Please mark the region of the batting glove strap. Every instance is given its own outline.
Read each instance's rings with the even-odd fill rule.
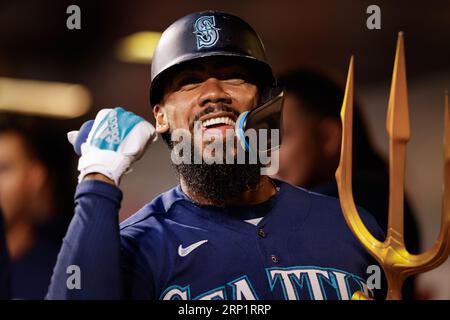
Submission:
[[[131,163],[130,157],[110,150],[101,150],[97,149],[93,152],[87,152],[79,159],[78,168],[80,172],[78,179],[79,182],[81,182],[85,176],[91,173],[99,173],[104,175],[110,179],[113,180],[116,185],[119,185],[120,179],[124,172],[130,167]]]

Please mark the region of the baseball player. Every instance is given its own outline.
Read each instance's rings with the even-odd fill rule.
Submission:
[[[181,184],[158,196],[119,226],[118,216],[122,195],[119,185],[122,176],[142,154],[157,132],[174,149],[173,135],[179,128],[193,132],[196,123],[201,123],[203,133],[212,135],[233,129],[239,115],[271,101],[277,88],[271,68],[266,61],[264,46],[256,33],[244,20],[230,14],[216,11],[189,14],[170,25],[163,34],[154,54],[151,73],[150,101],[156,121],[156,130],[142,118],[121,108],[101,110],[93,121],[87,123],[77,132],[70,133],[69,138],[81,156],[79,162],[80,180],[75,196],[76,210],[58,258],[47,297],[51,299],[199,299],[209,300],[232,299],[240,300],[277,299],[349,299],[356,290],[371,294],[366,283],[368,266],[376,264],[349,230],[342,215],[338,199],[316,194],[260,174],[260,164],[174,163]],[[373,218],[361,209],[362,218],[371,232],[382,239],[383,235]],[[204,144],[194,140],[192,151],[197,152]],[[80,277],[73,281],[76,271]]]

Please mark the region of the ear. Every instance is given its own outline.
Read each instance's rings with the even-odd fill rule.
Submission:
[[[153,107],[153,112],[156,122],[156,131],[161,134],[165,133],[169,130],[169,126],[167,113],[165,108],[159,104],[158,104]]]
[[[323,154],[327,157],[333,158],[334,157],[339,156],[341,145],[342,130],[340,122],[333,119],[322,119],[320,126],[321,133],[323,144],[322,142],[323,150]]]

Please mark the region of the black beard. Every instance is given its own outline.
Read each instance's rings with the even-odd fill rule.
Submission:
[[[244,191],[256,189],[260,180],[260,173],[261,165],[257,164],[209,164],[204,163],[200,164],[184,164],[174,165],[177,172],[184,180],[187,186],[194,196],[200,196],[207,199],[215,206],[223,207],[231,203],[241,195]]]
[[[255,190],[260,182],[262,165],[258,160],[256,164],[249,164],[248,153],[246,153],[246,160],[244,164],[238,164],[236,158],[233,164],[225,164],[225,158],[222,164],[218,163],[207,164],[203,160],[201,164],[194,164],[194,153],[200,154],[201,152],[194,146],[194,142],[191,140],[191,163],[172,164],[175,169],[193,195],[202,197],[209,200],[212,205],[220,207],[224,207],[230,204],[244,192],[250,190]],[[170,134],[167,134],[163,137],[171,150],[174,142],[170,141]],[[203,159],[200,155],[198,159]]]

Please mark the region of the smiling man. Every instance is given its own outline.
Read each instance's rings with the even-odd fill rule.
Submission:
[[[243,197],[249,197],[245,203],[255,197],[252,201],[260,202],[266,199],[265,195],[260,196],[261,192],[267,193],[274,188],[268,177],[260,178],[260,163],[253,164],[245,163],[233,165],[226,161],[227,152],[226,144],[234,143],[234,139],[227,139],[227,131],[233,133],[237,118],[243,112],[251,110],[257,106],[259,101],[257,74],[257,69],[243,58],[229,57],[206,56],[185,62],[182,67],[175,67],[175,74],[163,81],[157,80],[153,88],[156,96],[154,106],[154,114],[156,119],[157,129],[169,146],[173,149],[174,141],[174,131],[189,133],[183,137],[191,138],[186,145],[191,146],[190,151],[191,157],[174,165],[180,176],[180,184],[189,197],[200,203],[207,203],[213,205],[222,205],[243,202]],[[216,151],[221,153],[221,163],[212,161],[213,155],[207,150],[207,146],[214,140],[220,140],[224,148]],[[237,155],[237,144],[234,148],[228,150],[228,155],[235,159]],[[273,79],[269,79],[265,85],[270,86]]]
[[[118,187],[121,177],[142,154],[155,135],[155,129],[145,120],[120,108],[101,110],[95,120],[83,125],[79,132],[71,132],[68,137],[81,157],[79,163],[80,176],[76,196],[76,212],[63,244],[48,293],[48,299],[264,299],[349,299],[356,290],[366,291],[367,267],[375,263],[347,227],[337,199],[319,195],[261,175],[262,163],[220,163],[207,161],[214,155],[203,150],[208,144],[205,137],[227,141],[227,131],[233,133],[238,116],[274,100],[277,89],[271,68],[266,61],[264,48],[256,32],[240,18],[222,12],[208,11],[188,15],[176,21],[164,32],[154,54],[150,99],[156,121],[156,130],[173,150],[181,143],[190,143],[189,160],[200,157],[201,161],[187,161],[174,164],[180,179],[180,185],[160,195],[119,226],[118,215],[122,194]],[[361,210],[362,217],[369,229],[381,238],[382,233],[371,216]],[[189,138],[182,142],[177,139],[179,130],[193,134],[198,128],[203,139]],[[222,157],[236,158],[240,147],[236,146],[223,152]]]

